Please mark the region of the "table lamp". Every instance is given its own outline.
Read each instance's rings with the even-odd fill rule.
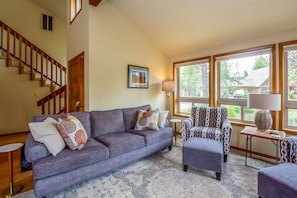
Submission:
[[[264,131],[269,130],[272,124],[272,118],[270,112],[270,110],[275,111],[280,111],[281,107],[280,105],[281,103],[281,95],[279,94],[249,94],[247,107],[252,108],[260,109],[257,113],[256,111],[255,120],[255,124],[258,129],[262,131]]]

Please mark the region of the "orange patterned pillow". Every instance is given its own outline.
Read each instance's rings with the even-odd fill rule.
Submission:
[[[73,116],[69,116],[66,118],[59,118],[58,124],[57,124],[59,131],[59,132],[70,149],[75,150],[80,150],[83,148],[87,141],[87,134],[83,126],[79,120],[75,117]]]

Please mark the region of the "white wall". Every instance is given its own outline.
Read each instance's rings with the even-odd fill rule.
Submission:
[[[30,0],[0,0],[0,20],[5,23],[13,29],[61,63],[66,66],[66,24],[61,20],[42,8],[36,5]],[[0,87],[1,91],[0,104],[0,134],[4,134],[27,131],[29,130],[28,125],[33,115],[41,114],[41,108],[37,106],[37,101],[50,93],[50,87],[45,87],[41,88],[39,81],[29,81],[29,75],[25,74],[19,75],[16,67],[5,67],[5,59],[0,59]],[[41,19],[42,13],[48,14],[53,16],[53,31],[46,31],[41,29]]]
[[[176,56],[170,57],[171,63],[178,61],[207,56],[210,56],[222,53],[245,49],[269,44],[277,44],[281,42],[289,41],[297,39],[297,29],[293,29],[285,31],[278,32],[244,40],[240,41],[235,41],[227,45],[218,46],[213,48],[199,50],[180,55]],[[271,141],[257,138],[253,138],[253,150],[261,153],[273,156],[275,155],[275,147]],[[239,126],[233,126],[233,132],[231,142],[232,146],[241,148],[245,149],[246,136],[240,135],[240,131],[244,128]],[[278,46],[276,45],[277,50],[276,52],[277,62],[277,69],[279,65],[278,60]],[[272,79],[277,81],[280,79]]]

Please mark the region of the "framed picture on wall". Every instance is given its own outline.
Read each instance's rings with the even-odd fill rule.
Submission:
[[[148,88],[149,86],[149,68],[145,67],[130,65],[128,65],[128,88]]]

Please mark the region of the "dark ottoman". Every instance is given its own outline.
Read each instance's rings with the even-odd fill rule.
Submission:
[[[203,138],[199,138],[195,137],[197,138],[190,138],[184,143],[183,148],[183,159],[184,171],[187,171],[189,165],[198,168],[211,170],[216,172],[216,179],[219,180],[221,179],[221,175],[223,167],[223,147],[222,142],[217,141],[215,140]]]
[[[270,167],[261,169],[258,173],[258,193],[259,197],[266,198],[273,197],[282,198],[297,197],[297,164],[291,163],[282,163],[284,164],[280,164]]]

